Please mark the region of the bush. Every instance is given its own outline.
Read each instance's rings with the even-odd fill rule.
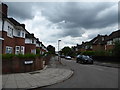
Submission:
[[[112,53],[109,51],[85,51],[80,54],[86,55],[93,56],[112,56]]]
[[[3,54],[2,57],[2,59],[8,59],[9,60],[11,59],[16,55],[12,54]]]
[[[120,52],[120,42],[118,41],[116,42],[115,43],[115,47],[113,49],[113,55],[115,56],[119,56]]]
[[[81,53],[81,54],[85,55],[90,55],[88,56],[95,55],[95,51],[85,51]]]
[[[21,54],[17,54],[19,55],[14,55],[17,57],[21,59],[35,59],[36,57],[36,55],[34,54],[23,54],[25,55]]]

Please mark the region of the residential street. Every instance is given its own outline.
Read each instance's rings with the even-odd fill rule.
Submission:
[[[63,82],[50,86],[49,86],[43,88],[118,88],[118,68],[107,67],[103,66],[93,65],[95,64],[91,65],[87,65],[87,64],[85,65],[79,64],[72,60],[68,60],[62,59],[62,63],[66,66],[62,68],[72,68],[70,69],[74,70],[74,74],[70,79],[66,80]]]

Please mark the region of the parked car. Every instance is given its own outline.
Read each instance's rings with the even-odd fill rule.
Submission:
[[[69,56],[65,56],[65,59],[71,60],[72,58]]]
[[[65,55],[62,55],[59,57],[64,58],[65,58]]]
[[[85,63],[88,63],[93,64],[93,59],[88,56],[84,55],[78,55],[76,61],[76,63],[83,63],[81,64]]]

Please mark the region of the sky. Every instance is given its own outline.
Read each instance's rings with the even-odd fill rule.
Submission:
[[[61,40],[60,45],[60,49],[61,49],[65,46],[74,46],[77,44],[81,44],[83,40],[84,42],[89,41],[95,37],[99,34],[103,35],[107,34],[108,35],[112,32],[118,30],[118,3],[116,2],[5,2],[8,6],[8,13],[9,17],[13,17],[14,18],[21,23],[23,23],[26,25],[26,29],[31,33],[34,33],[35,37],[39,38],[40,42],[41,40],[45,46],[52,45],[55,47],[57,52],[58,43],[58,40]]]

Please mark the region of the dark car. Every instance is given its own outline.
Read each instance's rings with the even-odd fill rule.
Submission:
[[[81,64],[85,63],[88,63],[93,64],[93,59],[91,57],[83,55],[78,55],[76,61],[76,63],[83,63]]]

